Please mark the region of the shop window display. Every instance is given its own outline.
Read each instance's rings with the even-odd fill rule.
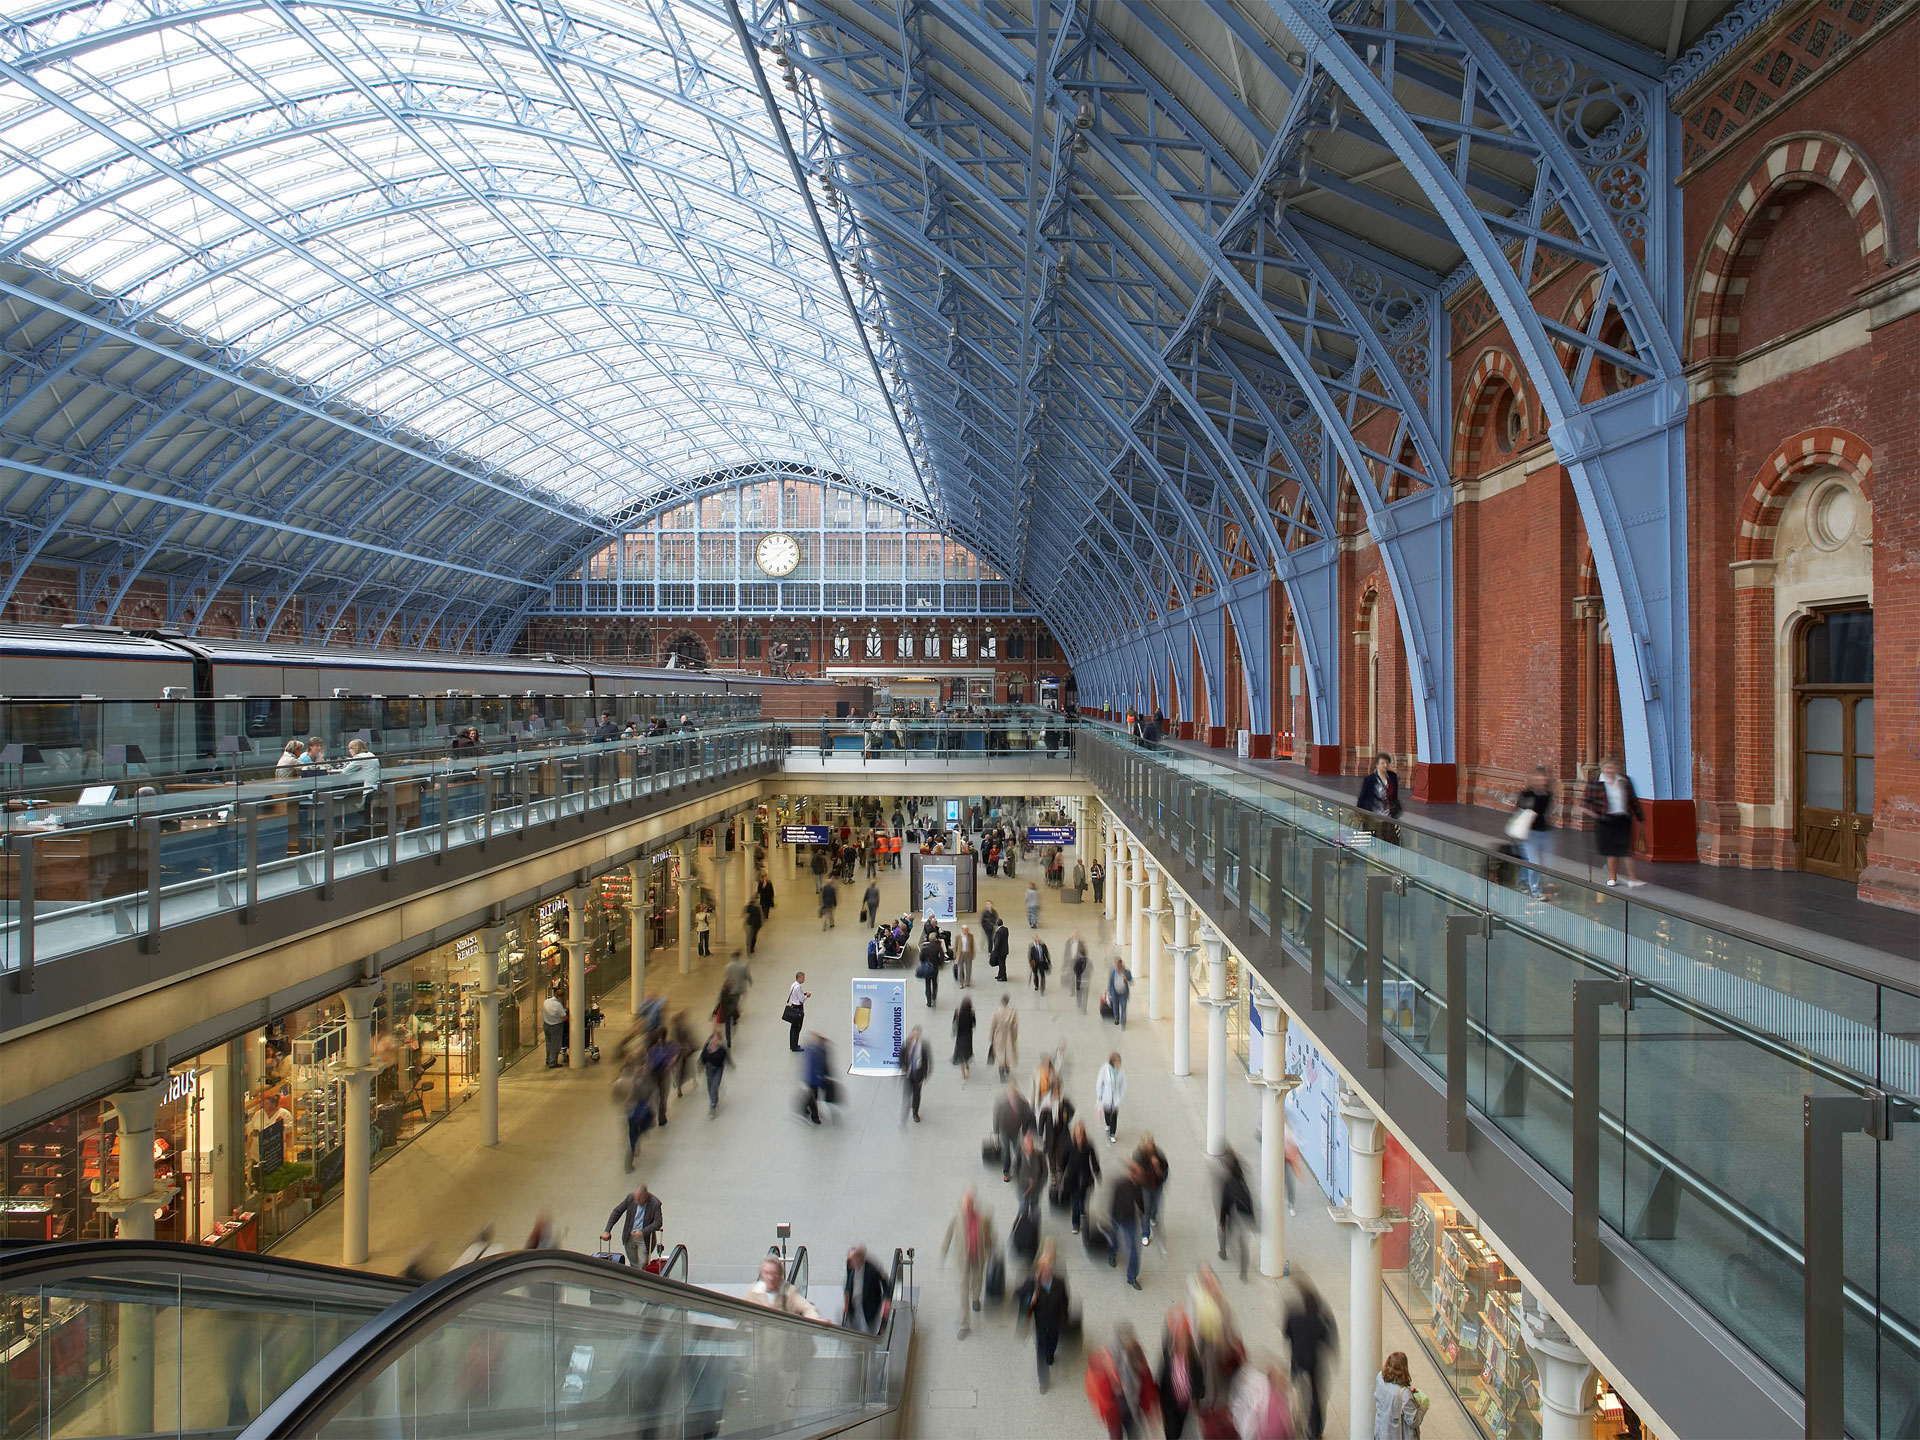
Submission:
[[[1408,1223],[1382,1241],[1387,1287],[1438,1371],[1451,1385],[1479,1430],[1491,1440],[1533,1440],[1542,1433],[1539,1377],[1528,1344],[1521,1283],[1477,1229],[1424,1174],[1398,1142],[1389,1138],[1386,1161],[1386,1203],[1407,1213]],[[1594,1440],[1610,1440],[1626,1432],[1626,1409],[1603,1382],[1590,1418]],[[1634,1418],[1633,1433],[1648,1434]]]

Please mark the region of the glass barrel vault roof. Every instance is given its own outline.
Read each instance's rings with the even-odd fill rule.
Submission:
[[[14,14],[0,58],[0,257],[68,275],[116,296],[127,318],[159,321],[204,337],[232,360],[285,373],[323,399],[376,415],[593,513],[609,515],[729,466],[785,460],[856,478],[866,487],[927,502],[731,28],[718,7],[691,3],[419,4],[79,3]]]

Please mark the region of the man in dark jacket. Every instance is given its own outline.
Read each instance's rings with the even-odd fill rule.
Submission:
[[[747,954],[755,953],[757,946],[757,939],[764,922],[764,915],[760,904],[756,901],[750,900],[744,910],[744,920],[747,937]]]
[[[899,1063],[905,1085],[903,1119],[909,1111],[915,1124],[921,1121],[920,1109],[922,1090],[932,1068],[931,1049],[917,1025],[910,1031],[902,1045]]]
[[[1298,1276],[1298,1298],[1289,1309],[1282,1328],[1289,1345],[1292,1376],[1296,1390],[1304,1379],[1308,1389],[1308,1397],[1305,1434],[1308,1440],[1320,1440],[1324,1430],[1324,1391],[1326,1365],[1336,1348],[1337,1330],[1326,1305],[1310,1282]]]
[[[891,1311],[891,1286],[887,1277],[869,1258],[865,1244],[855,1244],[849,1249],[843,1293],[843,1325],[870,1334],[878,1333]]]
[[[1151,1245],[1153,1223],[1159,1216],[1162,1193],[1169,1171],[1167,1158],[1154,1141],[1150,1132],[1142,1132],[1133,1159],[1141,1168],[1142,1191],[1141,1236],[1143,1245]]]
[[[1101,1177],[1101,1166],[1083,1121],[1075,1121],[1071,1126],[1062,1164],[1062,1195],[1068,1201],[1073,1232],[1078,1233],[1085,1215],[1088,1198]]]
[[[1065,1278],[1055,1273],[1054,1246],[1048,1241],[1039,1253],[1026,1307],[1035,1338],[1039,1388],[1043,1394],[1049,1389],[1051,1370],[1069,1313],[1069,1293]]]
[[[999,924],[994,931],[989,954],[989,964],[995,971],[996,978],[1003,983],[1007,980],[1007,971],[1009,940],[1009,930],[1005,924]]]
[[[1115,1182],[1109,1202],[1109,1217],[1113,1226],[1109,1241],[1109,1265],[1117,1268],[1119,1251],[1123,1243],[1128,1253],[1127,1283],[1137,1290],[1142,1289],[1138,1279],[1141,1248],[1141,1221],[1144,1209],[1143,1176],[1138,1161],[1129,1161],[1125,1173]]]
[[[652,1256],[657,1237],[663,1226],[663,1206],[644,1183],[638,1185],[613,1208],[600,1238],[604,1242],[610,1241],[617,1225],[620,1238],[629,1266],[637,1267]]]
[[[1003,1170],[1003,1180],[1011,1181],[1013,1165],[1018,1153],[1021,1135],[1033,1129],[1035,1112],[1015,1084],[1009,1083],[994,1109],[994,1128],[1001,1141]]]

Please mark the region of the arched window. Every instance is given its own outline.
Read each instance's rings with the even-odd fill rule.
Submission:
[[[980,644],[980,656],[984,659],[994,659],[998,657],[998,636],[989,631],[982,636]]]
[[[903,630],[896,636],[896,655],[899,660],[910,660],[914,658],[915,647],[914,638],[911,632]]]
[[[762,635],[755,629],[750,629],[745,634],[742,647],[744,658],[756,660],[762,658]]]
[[[883,654],[882,636],[879,630],[875,628],[867,631],[864,638],[864,658],[872,660],[880,660]]]
[[[834,659],[849,659],[851,655],[851,638],[844,632],[836,632],[832,639],[832,654]]]
[[[937,632],[928,632],[925,641],[925,657],[929,660],[938,660],[941,655],[941,641]],[[956,652],[957,655],[965,652]]]
[[[1009,634],[1007,641],[1007,654],[1008,658],[1017,660],[1025,658],[1025,634],[1016,630]]]
[[[1049,632],[1042,632],[1037,638],[1037,657],[1042,661],[1054,659],[1055,649],[1053,638]]]
[[[715,637],[715,654],[717,658],[730,660],[736,658],[736,639],[734,631],[729,627],[723,627]]]
[[[964,659],[968,657],[970,646],[969,636],[965,630],[956,630],[952,637],[952,656],[957,659]]]

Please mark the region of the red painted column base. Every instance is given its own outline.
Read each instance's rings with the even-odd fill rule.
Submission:
[[[1695,863],[1698,858],[1698,824],[1695,803],[1690,799],[1653,800],[1642,798],[1644,820],[1640,830],[1640,854],[1651,861]]]
[[[1321,775],[1337,775],[1341,773],[1341,748],[1338,744],[1328,745],[1316,745],[1307,746],[1307,768],[1309,773]]]
[[[1253,734],[1250,738],[1250,758],[1261,759],[1272,759],[1274,752],[1274,737],[1270,734]]]
[[[1177,726],[1177,738],[1182,741],[1192,741],[1195,737],[1195,721],[1178,721]]]
[[[1458,796],[1458,768],[1453,762],[1415,762],[1413,782],[1413,798],[1424,803],[1447,804],[1456,803]]]
[[[1228,732],[1226,726],[1219,726],[1209,725],[1207,728],[1205,742],[1209,748],[1226,748]]]

